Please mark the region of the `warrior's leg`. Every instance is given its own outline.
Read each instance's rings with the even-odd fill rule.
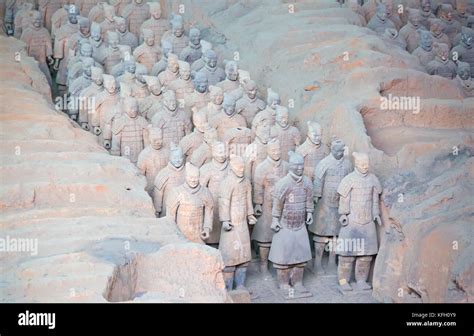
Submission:
[[[336,254],[337,238],[336,236],[328,238],[331,240],[332,240],[332,244],[328,244],[332,247],[329,250],[329,256],[327,268],[327,271],[333,273],[331,272],[335,272],[337,269],[336,260],[337,256]]]
[[[227,290],[230,291],[233,289],[234,276],[235,268],[234,266],[230,267],[225,267],[223,271],[223,273],[225,284]]]
[[[325,272],[322,266],[322,260],[325,248],[327,241],[327,237],[319,236],[314,234],[313,238],[315,251],[315,257],[313,265],[313,269],[316,274],[324,274]]]
[[[234,280],[235,282],[235,286],[237,290],[246,290],[245,283],[247,272],[248,263],[244,263],[235,267],[235,276]]]
[[[302,264],[293,265],[295,266],[291,268],[291,283],[293,286],[296,293],[296,295],[307,294],[311,294],[308,289],[304,287],[303,282],[304,268],[306,264],[307,263],[300,263]]]
[[[371,286],[367,281],[370,270],[370,269],[372,258],[371,256],[363,256],[361,257],[357,257],[356,260],[355,275],[357,287],[358,290],[370,290]]]
[[[291,288],[290,285],[290,269],[288,265],[283,265],[275,264],[276,263],[273,264],[275,268],[277,273],[277,277],[278,285],[279,289],[287,293],[284,293],[287,295]]]
[[[265,279],[270,278],[270,273],[268,269],[268,258],[271,245],[271,243],[267,243],[257,242],[258,247],[259,251],[260,261],[260,272],[264,275]]]
[[[352,288],[349,282],[351,277],[353,263],[355,258],[353,257],[339,256],[338,275],[338,280],[340,288],[344,291],[350,291],[353,289]]]

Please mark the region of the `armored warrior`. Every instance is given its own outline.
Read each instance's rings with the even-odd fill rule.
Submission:
[[[418,47],[420,38],[420,32],[425,28],[420,24],[421,19],[420,10],[408,8],[408,22],[405,26],[400,29],[400,34],[406,42],[407,47],[406,50],[411,53]]]
[[[237,112],[241,114],[246,120],[248,129],[252,127],[252,122],[257,114],[259,112],[265,109],[266,105],[264,101],[257,97],[257,90],[256,83],[250,79],[246,79],[243,81],[244,95],[237,101],[236,106]]]
[[[327,154],[326,147],[322,143],[322,130],[320,125],[316,122],[308,121],[307,124],[308,131],[307,132],[307,137],[304,143],[296,149],[296,152],[303,156],[305,162],[304,169],[304,175],[313,180],[314,174],[314,170],[317,165]]]
[[[151,74],[153,76],[157,76],[167,69],[168,65],[168,57],[171,52],[172,54],[172,46],[170,42],[165,40],[161,40],[161,43],[162,57],[159,62],[155,63],[152,69]],[[173,78],[176,79],[176,74],[174,74]]]
[[[206,242],[210,245],[215,245],[219,243],[222,225],[219,219],[218,202],[219,189],[221,182],[228,176],[229,167],[225,144],[217,141],[212,144],[212,161],[205,164],[200,168],[200,182],[204,187],[208,188],[213,198],[213,202],[215,206],[213,218],[213,228]]]
[[[42,20],[46,29],[51,32],[52,24],[52,17],[55,12],[61,8],[61,5],[62,1],[58,0],[38,0],[38,9],[41,14]]]
[[[114,32],[116,31],[117,23],[115,20],[115,10],[113,6],[107,4],[105,5],[104,6],[104,20],[100,23],[102,36],[105,42],[108,42],[108,32]]]
[[[226,75],[224,69],[218,67],[217,63],[218,61],[216,53],[211,49],[207,49],[203,54],[202,58],[199,60],[197,60],[192,64],[191,69],[193,71],[199,72],[204,74],[208,80],[209,85],[213,85],[214,86],[225,79]]]
[[[104,50],[104,55],[100,62],[104,67],[104,72],[108,74],[112,73],[113,67],[120,63],[122,58],[122,54],[119,45],[119,35],[114,31],[110,31],[107,33],[108,39],[108,48]]]
[[[207,120],[206,114],[201,110],[200,112],[194,113],[192,117],[192,121],[194,126],[194,130],[190,133],[183,137],[179,143],[179,145],[182,149],[188,161],[189,161],[193,153],[202,143],[204,138],[204,134],[205,130],[209,127]]]
[[[260,115],[254,119],[255,131],[255,139],[248,147],[245,154],[247,169],[247,175],[252,183],[254,180],[255,170],[258,165],[266,159],[267,155],[267,145],[270,138],[270,125],[268,120],[260,118],[263,117]]]
[[[79,96],[79,115],[70,114],[71,119],[78,118],[77,121],[81,127],[85,130],[90,131],[89,119],[95,108],[95,100],[92,98],[95,97],[99,94],[104,90],[103,85],[103,73],[102,69],[93,66],[91,69],[91,84],[83,90],[81,92]]]
[[[459,61],[458,64],[457,71],[457,75],[455,79],[454,79],[459,88],[462,90],[464,97],[474,97],[474,81],[472,78],[469,64],[464,62]]]
[[[175,189],[168,205],[167,213],[176,223],[178,227],[185,237],[192,242],[204,244],[209,237],[210,233],[213,229],[213,220],[214,204],[212,196],[209,190],[200,184],[200,173],[199,169],[188,162],[185,166],[185,178],[186,182]]]
[[[146,177],[147,183],[146,191],[152,196],[154,187],[154,182],[157,175],[168,163],[169,157],[169,150],[163,146],[163,136],[161,128],[149,127],[149,138],[150,144],[139,154],[138,159],[137,166],[142,174]]]
[[[238,156],[231,156],[230,161],[230,170],[228,176],[222,181],[218,198],[219,216],[222,226],[219,247],[224,263],[225,267],[223,271],[225,284],[228,290],[232,290],[235,284],[236,290],[245,289],[245,282],[248,265],[251,259],[251,250],[248,224],[254,225],[257,221],[254,215],[252,203],[252,194],[250,182],[245,177],[245,165],[243,159]]]
[[[72,35],[68,42],[67,49],[69,50],[70,56],[74,56],[78,54],[78,50],[83,43],[88,41],[91,35],[90,28],[90,21],[86,18],[81,17],[78,21],[79,27],[78,31]],[[71,61],[73,57],[70,57],[69,60]],[[68,65],[69,67],[69,62]]]
[[[14,37],[18,38],[20,39],[22,35],[24,30],[28,28],[34,21],[34,17],[35,13],[34,7],[32,3],[23,3],[16,14],[14,20]],[[40,13],[40,28],[43,22]]]
[[[161,49],[159,47],[155,42],[155,37],[153,31],[149,29],[143,29],[144,42],[134,50],[133,55],[137,62],[140,63],[146,67],[148,73],[152,72],[153,65],[160,60],[162,53]]]
[[[451,49],[451,55],[452,55],[451,59],[456,59],[460,61],[470,64],[471,74],[474,74],[474,46],[473,48],[474,41],[474,37],[467,32],[462,32],[460,41],[458,45]]]
[[[427,71],[430,75],[438,75],[449,79],[453,79],[456,75],[457,71],[455,63],[449,59],[449,47],[445,44],[442,43],[435,45],[435,51],[436,55],[434,60],[428,63],[426,67]]]
[[[130,85],[132,93],[132,96],[137,99],[138,103],[141,104],[150,94],[145,78],[147,72],[145,68],[143,66],[139,67],[140,63],[135,63],[137,64],[137,68],[135,72],[135,79]]]
[[[278,106],[276,110],[276,124],[272,127],[271,132],[271,137],[275,137],[279,139],[282,150],[282,159],[287,161],[288,157],[288,151],[294,151],[296,147],[300,145],[301,139],[300,133],[298,129],[294,126],[290,126],[289,121],[288,109],[282,106]]]
[[[420,62],[422,66],[426,67],[428,63],[435,59],[435,55],[433,47],[433,39],[432,34],[428,31],[422,31],[420,34],[420,44],[418,48],[414,50],[412,54],[417,57]]]
[[[150,13],[149,4],[144,2],[144,0],[132,0],[122,11],[121,16],[127,20],[129,27],[129,31],[136,36],[140,36],[140,27],[146,20],[150,18]]]
[[[395,29],[397,30],[396,26],[394,24],[388,17],[390,13],[389,9],[386,5],[382,4],[378,4],[377,6],[376,13],[370,20],[368,23],[367,27],[373,30],[380,35],[384,33],[387,28]]]
[[[102,31],[100,26],[98,23],[92,22],[90,30],[91,37],[90,35],[89,41],[92,46],[93,52],[92,57],[98,62],[102,62],[106,52],[107,46],[107,45],[102,38]]]
[[[79,98],[82,91],[91,85],[92,79],[91,80],[92,71],[91,69],[94,64],[94,60],[91,58],[87,58],[82,62],[83,70],[82,75],[74,80],[73,80],[71,84],[68,88],[68,92],[70,101],[77,102],[79,101]],[[77,120],[77,115],[79,112],[79,108],[78,104],[71,104],[73,105],[68,107],[68,114],[72,120]],[[71,116],[74,115],[74,117]]]
[[[183,61],[179,61],[179,78],[172,81],[168,84],[168,89],[175,91],[177,100],[181,105],[184,109],[185,100],[190,94],[194,92],[194,87],[193,83],[191,79],[191,74],[190,67],[188,63]]]
[[[240,98],[242,95],[239,78],[239,69],[238,64],[234,61],[228,61],[225,66],[225,71],[226,77],[224,80],[217,84],[217,86],[222,88],[225,94],[226,93],[232,94],[236,97]]]
[[[420,23],[428,30],[430,29],[430,19],[436,18],[431,9],[431,1],[429,0],[421,0],[421,12],[420,10],[421,15],[421,19]]]
[[[202,74],[198,73],[195,77],[193,82],[194,86],[194,90],[185,100],[185,104],[184,108],[188,114],[194,113],[198,111],[207,105],[210,101],[207,78]]]
[[[52,85],[52,81],[48,66],[48,64],[52,64],[54,61],[52,57],[53,53],[51,41],[51,37],[47,29],[42,26],[41,21],[41,14],[36,10],[33,14],[33,24],[28,28],[24,30],[21,36],[21,40],[26,44],[28,56],[33,57],[38,63],[40,69],[44,74],[49,84]]]
[[[268,143],[267,150],[267,156],[265,160],[258,164],[253,181],[253,199],[255,213],[258,217],[257,223],[254,227],[252,234],[252,240],[257,242],[260,259],[260,271],[267,277],[269,277],[268,264],[268,258],[274,231],[271,229],[272,219],[272,209],[274,189],[276,183],[288,173],[288,162],[281,159],[281,149],[279,140],[273,139]]]
[[[136,99],[127,97],[123,101],[123,108],[125,113],[121,116],[113,121],[112,128],[112,143],[111,154],[114,155],[128,157],[132,163],[137,163],[139,153],[143,150],[148,141],[148,134],[147,121],[138,114],[138,104]]]
[[[281,102],[279,95],[274,91],[270,88],[268,88],[267,91],[267,105],[265,109],[257,113],[257,114],[255,118],[256,120],[258,115],[258,120],[264,119],[269,121],[271,127],[275,124],[276,118],[276,112],[277,106],[279,106]],[[252,130],[255,131],[255,127],[256,127],[253,122],[252,125]]]
[[[314,177],[313,194],[315,203],[318,205],[313,224],[309,226],[309,231],[313,233],[313,238],[315,250],[314,270],[319,273],[324,272],[322,266],[322,258],[326,247],[329,242],[335,242],[340,230],[340,224],[338,220],[338,215],[339,197],[337,189],[341,181],[352,169],[352,165],[348,159],[344,158],[345,143],[340,140],[334,140],[331,145],[331,153],[318,163],[314,172]],[[336,270],[336,254],[335,243],[333,247],[329,250],[328,271]]]
[[[75,2],[72,0],[68,0],[62,4],[62,7],[55,11],[52,16],[51,21],[51,36],[54,41],[56,33],[58,30],[59,32],[60,27],[68,22],[68,16],[70,3],[71,3]]]
[[[220,111],[222,111],[222,106],[224,98],[224,95],[222,89],[218,87],[214,86],[209,86],[209,96],[210,100],[208,104],[206,106],[202,107],[200,111],[204,113],[207,116],[208,120],[212,119],[215,115],[219,114]]]
[[[169,52],[168,56],[167,69],[162,72],[158,75],[158,80],[159,78],[160,84],[164,87],[168,87],[169,83],[179,78],[179,65],[177,56]]]
[[[209,125],[212,127],[217,129],[219,139],[222,141],[224,138],[225,133],[228,129],[238,127],[246,127],[246,122],[244,117],[237,113],[235,106],[236,106],[236,102],[234,98],[229,94],[224,94],[223,109],[209,120]]]
[[[193,63],[202,57],[201,37],[201,33],[199,29],[195,28],[191,28],[189,34],[189,44],[182,51],[180,55],[180,59],[191,64]]]
[[[156,76],[143,76],[147,84],[150,94],[143,99],[139,103],[139,109],[140,113],[147,121],[151,121],[154,115],[163,108],[163,99],[162,88]]]
[[[173,52],[179,56],[189,43],[189,39],[185,34],[183,22],[181,17],[177,15],[171,21],[171,32],[169,32],[162,37],[163,39],[167,40],[171,43]]]
[[[180,147],[173,144],[170,149],[169,161],[165,168],[160,170],[156,176],[154,183],[153,200],[157,217],[162,217],[166,216],[168,198],[172,195],[172,190],[185,182],[184,156]]]
[[[289,152],[289,173],[275,184],[273,195],[272,218],[271,229],[275,231],[270,249],[269,258],[277,272],[278,284],[279,288],[287,299],[313,296],[303,285],[303,278],[304,268],[307,262],[312,259],[310,244],[306,225],[311,225],[313,221],[313,194],[311,181],[303,175],[304,167],[304,159],[299,153]]]
[[[153,31],[155,35],[155,40],[160,42],[164,35],[170,28],[169,23],[166,19],[162,18],[162,12],[160,4],[155,2],[148,3],[150,12],[150,17],[148,20],[144,21],[141,27],[140,31],[143,31],[143,29],[149,29]],[[142,41],[143,36],[140,36],[140,44]]]
[[[105,19],[104,6],[107,5],[107,2],[98,2],[95,6],[91,8],[88,15],[88,19],[92,22],[100,23]],[[118,14],[119,13],[115,11],[115,7],[114,9],[115,13],[117,13]]]
[[[430,31],[432,34],[433,39],[435,44],[443,43],[447,44],[449,49],[451,49],[451,41],[447,35],[443,32],[445,24],[439,19],[433,19],[431,20],[430,21]]]
[[[339,255],[338,274],[339,285],[342,291],[349,291],[353,289],[349,283],[353,265],[355,259],[355,269],[356,287],[360,290],[367,290],[372,287],[367,283],[371,263],[373,256],[377,254],[378,250],[376,227],[376,223],[381,226],[382,224],[380,217],[379,202],[379,196],[383,190],[377,177],[373,174],[369,172],[369,161],[367,153],[353,153],[355,161],[355,168],[353,172],[344,177],[338,187],[337,191],[340,196],[339,205],[339,210],[341,227],[338,239],[344,242],[347,240],[355,241],[361,241],[360,247],[357,243],[356,248],[348,249],[338,249],[337,254]]]
[[[119,35],[119,44],[121,45],[125,45],[129,46],[131,50],[134,50],[138,45],[138,39],[134,34],[129,31],[128,32],[128,27],[125,19],[121,17],[115,17],[114,20],[116,23],[116,31]]]
[[[102,69],[103,68],[101,64],[95,61],[92,57],[92,47],[87,40],[83,40],[80,44],[79,50],[79,54],[76,56],[70,56],[69,63],[67,67],[67,83],[69,87],[72,82],[77,78],[81,76],[84,69],[84,62],[88,62],[91,58],[93,62],[93,65]]]
[[[87,17],[90,11],[95,4],[96,4],[97,0],[76,0],[75,2],[80,11],[84,17]]]
[[[213,143],[217,141],[218,137],[217,132],[215,128],[209,127],[204,132],[203,142],[200,144],[192,154],[189,160],[193,165],[200,167],[207,163],[211,161],[212,157],[212,147]]]
[[[452,42],[455,37],[461,30],[461,24],[453,18],[454,11],[452,5],[448,4],[441,4],[437,10],[437,14],[439,18],[443,21],[444,27],[443,31],[448,37]]]

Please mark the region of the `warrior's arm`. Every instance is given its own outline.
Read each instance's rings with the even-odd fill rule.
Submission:
[[[205,197],[204,206],[204,214],[203,229],[208,228],[210,232],[211,231],[212,231],[214,211],[214,202],[209,192]]]

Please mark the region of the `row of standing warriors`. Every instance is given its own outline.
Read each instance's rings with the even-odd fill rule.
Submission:
[[[417,57],[421,66],[431,75],[436,75],[455,80],[465,97],[474,97],[474,4],[466,0],[418,0],[408,1],[408,8],[393,5],[393,0],[370,0],[361,5],[358,0],[349,0],[347,4],[360,20],[359,24],[370,28],[391,44],[398,46]]]
[[[256,83],[233,61],[225,62],[225,70],[219,67],[216,53],[210,48],[203,51],[199,30],[191,27],[188,37],[184,35],[182,18],[173,16],[170,31],[163,33],[161,48],[154,43],[158,34],[151,24],[142,29],[137,39],[144,41],[134,49],[120,40],[121,34],[131,33],[132,23],[143,28],[149,20],[142,22],[105,14],[101,25],[78,17],[78,6],[70,7],[66,12],[68,21],[55,32],[54,60],[51,56],[51,40],[48,30],[42,26],[43,16],[33,11],[33,21],[21,34],[30,54],[38,60],[41,69],[49,74],[48,61],[59,69],[56,79],[58,86],[63,84],[72,104],[67,105],[67,113],[114,155],[126,157],[137,166],[147,181],[146,190],[152,197],[157,217],[171,217],[188,240],[217,247],[223,256],[225,281],[227,289],[244,288],[248,265],[251,260],[251,240],[257,245],[261,272],[268,276],[268,261],[276,268],[279,287],[288,299],[312,295],[303,285],[304,266],[312,257],[308,229],[312,234],[315,251],[315,268],[321,272],[323,254],[334,238],[362,241],[362,249],[330,249],[329,267],[335,267],[338,254],[338,276],[340,288],[345,291],[352,290],[350,282],[354,263],[357,289],[370,289],[367,281],[372,257],[377,254],[376,222],[380,225],[379,204],[380,184],[375,176],[368,172],[368,156],[354,152],[355,169],[344,154],[345,144],[340,140],[335,140],[328,146],[322,144],[322,129],[316,122],[307,122],[307,137],[302,144],[299,130],[289,122],[288,109],[281,105],[279,94],[268,88],[266,103],[258,97]],[[147,3],[153,20],[161,20],[159,3]],[[117,24],[114,31],[106,29],[106,17],[112,17]],[[177,43],[178,36],[185,36],[186,44]],[[134,0],[133,7],[141,1]]]

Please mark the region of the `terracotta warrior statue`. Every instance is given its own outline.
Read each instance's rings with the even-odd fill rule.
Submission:
[[[474,74],[474,36],[466,31],[461,33],[461,38],[459,44],[453,48],[452,47],[451,54],[452,56],[456,55],[458,60],[470,64],[471,74]],[[450,58],[453,59],[453,57]]]
[[[180,59],[184,61],[189,63],[190,65],[202,57],[201,37],[201,33],[199,29],[192,27],[189,32],[189,44],[182,51],[180,55]]]
[[[252,183],[254,180],[255,170],[257,166],[267,158],[267,145],[270,140],[270,133],[271,131],[269,121],[258,116],[254,119],[255,131],[255,139],[247,148],[245,155],[247,170],[247,175]],[[280,143],[277,144],[280,146]]]
[[[436,56],[434,60],[428,63],[426,67],[427,71],[430,75],[438,75],[450,79],[456,78],[457,71],[455,63],[449,59],[449,46],[443,43],[441,43],[434,46]]]
[[[77,7],[78,7],[83,16],[87,17],[90,11],[95,4],[96,4],[97,0],[76,0],[75,2]]]
[[[405,39],[407,47],[406,50],[411,53],[418,47],[420,39],[420,32],[425,29],[421,24],[421,15],[419,9],[414,9],[408,8],[408,23],[400,29],[400,35]]]
[[[49,31],[51,31],[52,25],[52,17],[53,15],[57,10],[61,8],[62,1],[58,0],[38,0],[38,9],[41,14],[42,20],[44,23],[45,28]]]
[[[416,56],[422,66],[426,67],[428,63],[435,59],[435,55],[433,45],[433,38],[431,32],[427,31],[421,31],[420,34],[420,43],[419,47],[414,50],[412,54]]]
[[[169,83],[179,78],[179,67],[178,58],[175,54],[169,53],[168,56],[167,66],[165,70],[158,74],[158,78],[160,82],[160,84],[164,87],[168,87]]]
[[[251,259],[251,248],[248,224],[254,225],[257,221],[254,215],[252,200],[252,192],[250,183],[245,176],[245,165],[243,159],[238,156],[231,156],[230,161],[230,170],[228,175],[221,183],[218,199],[219,217],[222,223],[222,227],[219,245],[219,249],[222,255],[225,267],[223,271],[225,283],[227,290],[233,290],[234,284],[237,290],[245,289],[245,284],[247,267]]]
[[[431,1],[429,0],[421,0],[421,9],[420,11],[421,15],[421,19],[420,23],[428,30],[430,30],[430,19],[432,19],[436,18],[431,9]]]
[[[237,113],[236,108],[236,102],[233,96],[225,93],[223,103],[223,109],[209,120],[209,125],[212,127],[217,129],[218,133],[219,140],[223,140],[226,131],[231,128],[240,127],[246,127],[246,121],[244,117]]]
[[[193,153],[202,143],[204,138],[204,134],[205,130],[209,127],[206,114],[201,109],[201,111],[194,113],[192,117],[192,123],[194,126],[194,130],[190,133],[183,137],[179,143],[179,145],[182,149],[186,157],[188,162],[189,161]]]
[[[204,186],[200,184],[200,173],[199,169],[188,162],[185,166],[185,183],[179,186],[174,190],[167,207],[167,214],[176,224],[185,237],[192,242],[204,244],[210,236],[210,232],[213,231],[213,222],[214,202],[210,191]]]
[[[269,255],[269,259],[277,271],[278,285],[284,296],[288,299],[313,296],[303,285],[303,278],[304,268],[307,262],[312,259],[311,249],[306,225],[311,225],[313,221],[313,200],[312,183],[304,174],[304,159],[299,153],[289,152],[289,171],[287,175],[278,181],[274,187],[272,211],[272,221],[271,228],[274,232]]]
[[[402,37],[396,29],[388,28],[387,28],[384,33],[381,37],[384,40],[396,45],[400,47],[401,49],[406,50],[407,46],[405,39]]]
[[[68,42],[67,48],[69,49],[70,56],[75,56],[78,54],[79,50],[81,44],[86,41],[89,43],[89,39],[91,35],[90,28],[90,23],[89,19],[81,17],[78,21],[79,28],[77,32],[72,35]],[[70,61],[72,57],[69,57]]]
[[[35,10],[33,4],[27,2],[21,4],[18,11],[15,16],[14,21],[14,34],[13,36],[19,39],[22,35],[23,31],[30,26],[33,22],[34,18],[33,18]],[[44,22],[41,19],[41,24]],[[39,17],[41,18],[41,13]]]
[[[296,152],[303,156],[305,162],[304,169],[304,175],[313,180],[314,174],[314,169],[318,164],[327,154],[327,147],[322,144],[322,130],[321,125],[315,122],[309,121],[307,123],[308,132],[307,130],[307,137],[304,143],[296,149]]]
[[[79,46],[79,51],[78,55],[69,57],[69,63],[67,67],[67,86],[69,87],[74,80],[82,75],[84,69],[84,65],[83,65],[85,61],[89,61],[89,59],[93,59],[93,65],[102,69],[102,65],[94,60],[92,56],[93,51],[91,46],[87,39],[82,39]]]
[[[123,109],[125,113],[121,116],[113,121],[112,128],[112,144],[111,153],[112,155],[123,156],[129,158],[131,162],[136,164],[138,160],[138,156],[148,142],[148,134],[147,121],[138,114],[138,104],[135,98],[126,97],[128,98],[123,99]]]
[[[279,106],[281,102],[280,97],[277,93],[270,88],[268,88],[267,91],[267,105],[265,109],[257,113],[256,118],[263,119],[268,120],[271,126],[275,125],[276,117],[276,112],[277,106]],[[253,122],[252,125],[252,130],[255,130],[255,126]]]
[[[224,94],[222,89],[218,87],[214,86],[209,86],[209,96],[210,100],[208,104],[206,106],[202,107],[200,111],[201,111],[206,114],[208,120],[212,119],[215,115],[219,114],[220,111],[222,111],[222,106],[224,98]]]
[[[115,8],[112,6],[108,4],[104,5],[104,20],[100,23],[102,35],[102,38],[106,41],[104,42],[108,42],[108,32],[114,32],[116,31],[117,23],[115,20]]]
[[[147,121],[151,121],[154,115],[163,108],[163,99],[162,88],[157,77],[155,76],[142,76],[144,77],[149,90],[151,93],[139,102],[139,109],[140,113]]]
[[[108,47],[105,51],[103,59],[102,58],[101,63],[104,67],[104,72],[111,75],[113,67],[120,63],[122,58],[122,54],[119,45],[119,36],[117,32],[113,31],[107,32]]]
[[[130,85],[132,93],[132,96],[137,99],[138,103],[141,104],[150,94],[145,78],[147,74],[146,68],[142,67],[144,66],[139,67],[140,63],[136,63],[137,67],[135,73],[135,79]]]
[[[133,55],[137,62],[140,63],[146,67],[148,73],[151,73],[154,64],[160,60],[162,53],[161,49],[155,42],[155,36],[153,31],[149,29],[143,29],[144,42],[134,50]]]
[[[455,79],[454,79],[460,89],[462,90],[464,97],[474,97],[474,81],[471,74],[471,69],[468,63],[463,62],[459,61],[457,65],[457,75]]]
[[[231,93],[238,97],[242,96],[240,91],[239,70],[238,64],[234,61],[228,61],[225,66],[225,71],[226,77],[224,80],[217,84],[217,86],[222,88],[225,93]]]
[[[192,64],[191,69],[193,71],[197,71],[204,74],[208,80],[209,85],[213,85],[214,86],[225,79],[226,75],[224,69],[218,67],[217,63],[218,61],[216,53],[211,49],[207,49],[204,53],[201,60],[197,60]]]
[[[444,30],[445,24],[439,19],[431,19],[430,22],[430,31],[431,31],[434,42],[435,43],[444,43],[449,46],[448,47],[450,50],[451,46],[451,41],[447,35],[443,32]]]
[[[182,61],[178,61],[179,67],[179,78],[178,78],[168,83],[168,89],[175,91],[178,102],[184,107],[186,97],[190,96],[194,91],[194,87],[193,83],[191,79],[191,74],[190,67],[189,63]]]
[[[237,101],[236,106],[237,112],[243,116],[246,120],[248,129],[252,127],[252,122],[257,114],[259,112],[265,109],[266,105],[264,101],[257,97],[257,87],[255,81],[248,79],[244,79],[243,81],[244,95]]]
[[[183,109],[179,108],[176,99],[174,91],[168,89],[163,96],[163,103],[161,108],[153,117],[151,122],[153,126],[161,128],[163,131],[163,138],[164,146],[168,148],[172,144],[170,143],[178,144],[184,136],[191,132],[192,126],[190,117],[185,113]]]
[[[189,43],[189,39],[185,34],[183,22],[182,18],[177,14],[171,21],[171,32],[163,36],[163,39],[167,40],[171,43],[173,52],[177,55],[181,55],[182,51],[187,47]]]
[[[155,64],[152,69],[151,74],[153,76],[157,76],[167,69],[168,65],[168,57],[171,52],[172,54],[172,46],[170,42],[165,40],[161,40],[161,43],[162,57],[159,62],[155,63]],[[173,77],[176,79],[176,76]]]
[[[102,69],[94,66],[91,66],[91,84],[80,92],[79,97],[79,102],[81,102],[78,107],[79,107],[79,114],[71,114],[70,117],[71,119],[76,120],[73,118],[78,117],[77,121],[81,127],[85,130],[90,131],[89,119],[94,111],[96,102],[94,98],[98,95],[104,90],[103,83],[103,73]]]
[[[155,40],[160,41],[166,32],[169,31],[170,27],[168,20],[162,18],[162,12],[160,3],[154,2],[149,2],[150,16],[149,20],[144,21],[142,25],[140,30],[143,31],[143,29],[149,29],[153,31],[155,35]],[[140,44],[142,41],[142,35],[140,38]]]
[[[88,15],[88,19],[92,22],[100,23],[105,19],[104,6],[107,5],[107,2],[101,2],[103,1],[99,2],[91,8]],[[117,13],[114,8],[115,13]]]
[[[367,153],[358,153],[353,153],[355,161],[355,167],[354,171],[343,178],[337,189],[340,198],[339,203],[339,210],[341,227],[338,239],[344,242],[347,240],[355,241],[360,241],[361,245],[353,244],[357,248],[347,249],[338,249],[337,254],[339,255],[338,272],[338,280],[341,291],[351,291],[352,287],[349,282],[351,277],[352,268],[355,260],[355,270],[356,288],[360,290],[367,290],[372,287],[367,283],[371,263],[373,256],[377,254],[378,250],[376,227],[376,223],[381,226],[379,203],[379,196],[383,190],[377,177],[373,174],[369,172],[369,159]]]
[[[205,164],[211,161],[212,157],[212,146],[214,142],[218,141],[218,134],[216,128],[208,127],[204,132],[203,142],[195,149],[190,157],[189,162],[198,167],[202,167]]]
[[[67,0],[63,2],[61,2],[62,6],[62,7],[55,11],[52,16],[51,21],[51,36],[54,41],[56,33],[58,30],[59,32],[60,27],[68,22],[69,5],[74,3],[74,0]]]
[[[331,153],[318,163],[314,172],[313,194],[315,203],[318,205],[313,223],[309,227],[309,231],[313,233],[313,238],[315,250],[314,270],[318,273],[324,273],[322,266],[322,257],[327,245],[331,240],[334,243],[339,233],[340,225],[338,218],[339,194],[338,196],[337,189],[342,179],[352,171],[352,165],[350,161],[344,157],[344,153],[345,145],[343,141],[335,139],[331,145]],[[336,248],[329,249],[328,271],[336,271]],[[337,245],[333,244],[333,248]]]
[[[255,173],[253,181],[253,202],[255,205],[254,212],[259,217],[252,233],[252,239],[257,243],[260,260],[260,271],[267,277],[269,277],[268,264],[268,258],[274,231],[271,229],[272,219],[272,209],[274,189],[276,183],[288,173],[288,162],[281,159],[281,149],[279,140],[273,139],[268,143],[267,150],[267,156],[265,160],[258,164]]]
[[[166,216],[168,200],[172,194],[173,189],[185,183],[185,172],[184,168],[185,164],[184,156],[180,147],[173,144],[170,149],[169,161],[167,165],[158,172],[154,182],[153,199],[155,211],[157,217],[162,217]]]
[[[389,9],[386,5],[380,3],[377,5],[376,14],[372,17],[368,23],[367,27],[373,30],[377,33],[381,35],[385,32],[385,29],[389,28],[393,29],[397,29],[394,24],[388,17],[391,13]]]
[[[23,31],[20,39],[26,44],[27,54],[35,59],[38,63],[40,69],[44,74],[49,84],[52,85],[52,81],[48,65],[53,63],[53,52],[52,48],[51,37],[47,29],[42,26],[42,21],[41,14],[37,11],[35,11],[32,16],[33,22],[31,26]]]
[[[97,23],[93,22],[91,23],[89,43],[92,45],[93,51],[92,57],[98,62],[102,62],[105,56],[107,45],[102,38],[102,31],[100,25]]]
[[[222,225],[219,219],[218,202],[219,189],[221,182],[228,176],[229,167],[226,148],[224,143],[216,141],[212,145],[212,161],[205,164],[200,168],[200,184],[205,187],[208,188],[213,198],[213,202],[215,207],[213,218],[212,230],[209,237],[206,242],[207,244],[215,246],[219,243]]]
[[[120,104],[120,97],[118,89],[118,84],[115,78],[111,75],[103,74],[104,91],[95,96],[96,101],[95,108],[92,112],[89,119],[92,131],[98,138],[99,144],[103,145],[107,150],[111,150],[112,138],[112,126],[116,118],[121,117],[122,115],[122,110]]]
[[[185,102],[185,109],[188,114],[194,113],[198,111],[204,107],[207,106],[210,101],[210,97],[208,89],[208,82],[206,77],[202,73],[197,73],[193,81],[194,86],[194,90],[191,94],[186,97]]]
[[[163,146],[163,134],[161,128],[149,127],[149,140],[150,144],[139,154],[138,159],[137,166],[142,174],[146,177],[147,183],[146,191],[152,196],[154,187],[154,182],[157,175],[168,163],[169,157],[169,150]]]
[[[67,66],[69,55],[69,40],[73,34],[77,32],[79,28],[78,19],[79,11],[76,6],[70,6],[68,14],[68,23],[62,25],[60,29],[56,33],[54,44],[54,56],[55,62],[53,68],[58,71],[56,79],[56,83],[58,84],[58,90],[61,94],[66,91],[67,79]]]
[[[382,0],[381,3],[382,3],[386,6],[387,10],[387,17],[394,25],[396,30],[399,31],[402,26],[402,22],[398,14],[398,9],[399,8],[395,9],[394,8],[393,0]]]
[[[92,79],[91,80],[92,70],[92,66],[94,66],[94,60],[91,58],[86,58],[82,63],[83,71],[81,76],[72,81],[70,86],[68,86],[68,92],[70,101],[79,102],[79,98],[82,91],[91,85]],[[79,112],[79,108],[78,104],[71,104],[73,105],[68,107],[68,114],[72,120],[77,120],[77,116]]]
[[[125,19],[121,17],[116,16],[114,20],[116,23],[116,31],[119,35],[119,44],[122,45],[126,45],[130,47],[132,51],[133,50],[138,47],[138,39],[134,34],[129,31],[128,30],[128,26]]]
[[[277,106],[276,113],[276,124],[272,127],[271,132],[271,137],[275,137],[279,139],[281,144],[282,152],[282,159],[287,161],[288,157],[288,151],[294,151],[299,144],[300,146],[301,138],[299,130],[295,127],[289,124],[289,119],[288,108],[281,106]]]
[[[149,4],[142,0],[132,0],[122,11],[121,16],[127,20],[129,27],[129,31],[136,36],[140,36],[140,27],[146,20],[150,18],[150,13]]]
[[[444,22],[444,27],[443,31],[448,37],[452,42],[455,37],[461,30],[461,26],[460,22],[456,21],[453,16],[454,16],[454,10],[452,5],[448,4],[441,4],[437,10],[437,16]]]

